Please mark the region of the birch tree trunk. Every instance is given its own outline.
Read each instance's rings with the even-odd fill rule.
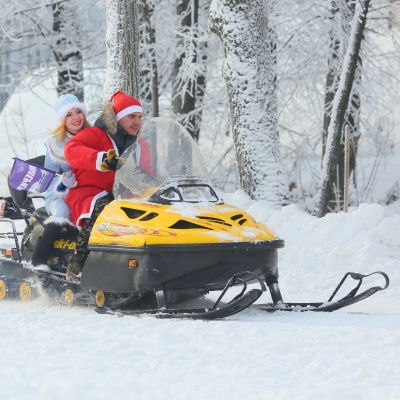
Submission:
[[[340,145],[344,121],[354,79],[361,45],[363,35],[365,27],[370,0],[360,0],[357,4],[355,11],[349,42],[341,74],[339,86],[335,94],[333,104],[331,119],[328,131],[325,154],[324,155],[320,182],[317,194],[315,198],[315,206],[313,214],[319,217],[323,217],[326,214],[329,201],[332,195],[333,182],[335,181],[338,150]]]
[[[122,90],[127,94],[136,97],[138,96],[139,76],[139,38],[138,15],[138,7],[137,0],[106,0],[107,26],[106,39],[107,57],[106,80],[104,88],[104,97],[106,101],[115,91]]]
[[[211,28],[220,38],[224,47],[225,61],[223,73],[227,87],[231,114],[233,136],[240,179],[242,189],[252,198],[256,200],[266,200],[273,206],[278,207],[286,204],[288,197],[288,190],[281,163],[279,138],[277,124],[276,65],[274,52],[275,44],[274,32],[269,28],[265,0],[214,0],[211,5]]]

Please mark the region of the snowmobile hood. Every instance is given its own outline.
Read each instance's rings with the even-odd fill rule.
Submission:
[[[167,205],[121,200],[115,200],[107,206],[97,220],[90,239],[90,244],[118,245],[131,246],[144,246],[166,244],[187,244],[257,242],[279,240],[277,236],[266,226],[257,222],[247,213],[234,206],[223,204],[203,205],[183,204]]]

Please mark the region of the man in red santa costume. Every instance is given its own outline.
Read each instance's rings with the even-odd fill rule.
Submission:
[[[91,128],[84,129],[67,142],[64,152],[66,160],[69,162],[76,177],[77,185],[70,190],[66,200],[71,209],[72,220],[81,229],[78,235],[75,253],[70,256],[67,268],[67,279],[74,281],[79,281],[83,267],[89,252],[87,247],[92,228],[97,218],[106,205],[113,200],[112,191],[118,158],[128,147],[137,141],[137,145],[141,148],[138,164],[152,175],[151,157],[148,145],[145,140],[137,137],[142,124],[142,118],[143,112],[141,104],[136,98],[127,95],[120,90],[112,95],[109,101],[104,105],[102,113]]]

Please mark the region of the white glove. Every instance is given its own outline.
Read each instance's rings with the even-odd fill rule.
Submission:
[[[61,177],[61,182],[65,187],[70,188],[75,187],[77,184],[76,178],[75,174],[71,171],[67,171],[69,172],[64,172]]]

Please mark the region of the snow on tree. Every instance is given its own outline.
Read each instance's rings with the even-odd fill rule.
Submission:
[[[188,131],[194,139],[199,140],[201,118],[201,107],[205,86],[205,63],[207,59],[204,42],[201,39],[201,34],[199,26],[199,11],[200,9],[199,0],[178,0],[176,3],[176,16],[178,21],[176,25],[175,52],[175,56],[172,75],[173,81],[172,102],[172,106],[175,117]]]
[[[331,119],[328,131],[325,154],[323,160],[321,176],[320,182],[317,194],[315,198],[315,206],[313,214],[319,217],[323,217],[327,211],[328,203],[331,197],[333,188],[333,184],[336,180],[336,168],[338,155],[346,111],[350,100],[351,91],[355,76],[359,54],[367,17],[370,0],[360,0],[356,6],[348,47],[342,69],[339,85],[334,98]]]
[[[82,45],[80,31],[81,27],[78,20],[77,0],[71,0],[65,3],[52,3],[53,19],[53,46],[51,46],[54,56],[58,66],[58,79],[57,90],[58,94],[71,93],[75,94],[79,99],[84,100],[83,80]]]
[[[139,0],[140,22],[139,28],[140,36],[139,50],[140,62],[140,97],[143,107],[151,109],[151,114],[154,118],[159,116],[159,86],[158,69],[156,53],[156,32],[153,19],[155,8],[155,4],[154,0]]]
[[[276,64],[274,52],[275,40],[273,32],[268,26],[268,19],[265,0],[214,0],[211,5],[210,12],[211,29],[220,37],[224,48],[225,61],[223,73],[227,87],[231,114],[233,137],[241,184],[244,191],[256,200],[265,200],[275,207],[279,207],[287,202],[288,192],[286,180],[282,171],[280,152],[280,145],[277,124]]]
[[[103,6],[96,0],[89,0],[82,2],[75,0],[23,0],[12,2],[4,0],[0,0],[2,11],[0,15],[0,39],[2,54],[0,62],[0,107],[2,107],[9,96],[18,85],[20,89],[34,90],[35,86],[45,85],[46,80],[51,79],[58,93],[72,92],[83,100],[84,83],[89,86],[92,80],[91,71],[97,72],[99,68],[92,68],[94,64],[99,67],[104,59],[103,50],[105,54],[104,35],[101,30],[104,23],[98,24],[99,17],[103,19],[102,10]],[[86,74],[83,80],[83,67],[85,61]],[[92,84],[90,91],[95,92]],[[93,108],[89,103],[89,110]]]
[[[358,0],[301,1],[277,0],[263,0],[264,7],[273,5],[273,10],[269,12],[267,22],[277,35],[276,65],[277,117],[284,171],[294,189],[290,194],[291,201],[311,209],[310,201],[316,192],[320,174],[320,160],[323,146],[321,136],[324,101],[330,46],[336,39],[329,33],[339,34],[340,56],[335,71],[335,92],[349,38],[349,30],[339,29],[347,24],[338,12],[332,21],[331,4],[354,5]],[[52,95],[46,98],[50,112],[53,106],[58,67],[52,49],[56,42],[53,29],[52,5],[76,5],[81,36],[81,48],[84,73],[85,102],[94,116],[102,102],[106,64],[106,2],[99,0],[22,0],[16,1],[0,0],[2,11],[0,18],[0,41],[2,45],[0,65],[0,109],[17,86],[24,89],[20,97],[26,103],[25,91],[35,94],[35,89],[49,85]],[[377,173],[397,147],[398,117],[396,111],[400,101],[398,73],[400,62],[398,18],[396,13],[398,1],[375,0],[373,9],[369,10],[368,26],[363,40],[362,79],[360,83],[360,150],[372,157],[373,164],[357,163],[357,186],[351,186],[350,199],[353,205],[368,201],[385,202],[390,198],[389,187],[376,196]],[[255,132],[232,126],[226,83],[220,74],[225,44],[207,30],[209,11],[205,12],[209,0],[201,0],[199,4],[198,45],[205,46],[195,63],[188,61],[181,69],[183,81],[193,83],[205,73],[207,83],[203,102],[200,106],[196,98],[195,115],[201,115],[201,132],[199,144],[206,159],[214,183],[223,191],[230,192],[238,188],[244,173],[246,185],[257,185],[248,176],[257,176],[258,181],[267,182],[259,171],[265,162],[268,173],[269,166],[258,154],[262,152],[268,162],[274,160],[263,148],[270,134],[276,141],[274,114],[268,116],[264,137],[252,126]],[[190,56],[193,50],[190,45],[195,36],[194,28],[182,36],[176,13],[177,0],[136,0],[139,5],[144,3],[148,8],[148,31],[142,30],[139,38],[140,54],[140,99],[143,103],[146,115],[172,115],[173,70],[177,36],[185,39],[184,51]],[[7,146],[22,132],[31,135],[32,127],[26,124],[27,115],[21,101],[18,114],[18,129],[15,125],[15,113],[4,112],[6,128],[2,130]],[[257,112],[259,106],[239,100],[241,123],[248,111]],[[271,57],[262,41],[255,58]],[[46,128],[34,134],[41,138],[54,121],[47,111]],[[234,98],[244,95],[256,102],[256,96],[249,96],[248,88]],[[64,32],[72,38],[76,31],[70,23],[71,29]],[[250,2],[257,13],[260,9],[260,2]],[[231,77],[243,76],[244,62],[237,73]],[[249,126],[258,123],[257,118],[248,117]],[[258,84],[264,88],[268,80],[258,79]],[[236,1],[237,6],[244,7],[248,2]],[[115,68],[118,79],[122,77],[121,69]],[[247,54],[243,60],[253,67]],[[232,60],[227,72],[236,68]],[[252,170],[244,171],[253,159]],[[35,155],[33,146],[28,144],[31,155]],[[269,102],[275,95],[268,94],[265,98]],[[268,105],[260,108],[264,110],[275,110]],[[140,25],[144,26],[147,21],[141,16]],[[258,70],[259,77],[263,77],[263,67]]]
[[[104,88],[104,99],[108,99],[115,91],[121,90],[129,95],[137,97],[139,90],[139,38],[138,5],[137,0],[107,0],[106,4],[107,22],[106,42],[107,54],[106,80]]]

